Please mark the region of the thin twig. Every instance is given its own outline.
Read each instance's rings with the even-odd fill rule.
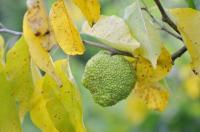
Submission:
[[[182,56],[187,50],[186,46],[184,46],[181,48],[173,54],[172,53],[172,57],[171,57],[173,62],[178,58]]]
[[[165,29],[164,25],[161,24],[150,12],[147,7],[143,7],[145,8],[140,8],[145,11],[146,11],[147,14],[152,18],[153,22],[155,22],[160,28],[162,30],[168,33],[172,36],[182,41],[182,38],[178,35],[170,31],[166,28]]]
[[[160,0],[154,0],[158,8],[159,9],[162,16],[162,20],[175,30],[179,35],[181,33],[179,32],[177,27],[175,23],[169,18],[162,5],[161,4]]]
[[[7,28],[2,24],[0,22],[0,32],[8,33],[14,35],[18,36],[22,35],[22,32],[19,32],[11,30]]]
[[[133,57],[133,55],[131,53],[118,50],[105,45],[95,42],[84,40],[83,41],[84,44],[96,47],[110,51],[112,54],[126,55],[127,56]]]

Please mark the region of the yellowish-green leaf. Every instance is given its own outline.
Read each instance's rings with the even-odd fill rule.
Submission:
[[[136,125],[137,125],[143,122],[146,118],[148,113],[148,109],[146,103],[145,105],[144,101],[139,98],[133,96],[135,95],[131,94],[128,98],[128,101],[126,110],[126,114],[129,120],[130,120]]]
[[[84,53],[84,46],[80,37],[80,35],[79,33],[73,24],[73,23],[68,13],[67,9],[65,5],[64,0],[57,0],[53,5],[50,12],[50,18],[51,24],[53,28],[55,35],[56,38],[59,45],[63,50],[66,54],[75,55]]]
[[[152,21],[152,20],[146,12],[141,9],[143,7],[142,3],[138,0],[135,1],[135,2],[126,8],[124,18],[129,27],[132,34],[141,45],[140,49],[139,47],[136,53],[142,56],[147,59],[152,63],[153,67],[156,67],[157,60],[161,52],[162,44],[162,43],[160,39],[160,35],[159,31],[155,26]]]
[[[45,50],[49,51],[55,43],[55,40],[54,35],[50,26],[49,20],[46,11],[44,3],[44,0],[27,0],[27,4],[28,8],[27,15],[26,15],[28,23],[29,23],[31,31],[36,35],[34,36],[36,36],[40,37],[42,46]]]
[[[96,23],[100,16],[100,5],[99,0],[73,0],[75,4],[79,7],[84,15],[88,21],[90,25],[94,25],[92,24]]]
[[[143,83],[137,83],[137,84],[134,90],[133,89],[133,93],[134,97],[138,98],[145,102],[146,103],[148,108],[154,110],[163,111],[166,107],[168,103],[168,98],[169,94],[167,90],[163,88],[163,86],[161,84],[157,83],[151,83],[147,84]]]
[[[42,78],[38,68],[37,67],[32,60],[31,67],[32,74],[33,76],[33,80],[35,88],[33,96],[31,102],[32,108],[31,106],[30,115],[32,120],[34,124],[44,132],[58,132],[58,131],[55,127],[50,117],[46,108],[46,102],[47,102],[44,98],[42,94],[43,92],[42,93],[43,78]]]
[[[50,55],[41,45],[43,41],[43,36],[37,36],[32,30],[31,24],[32,25],[28,19],[29,17],[30,11],[29,11],[25,14],[23,22],[23,33],[24,37],[27,42],[29,49],[30,54],[33,60],[37,66],[48,74],[57,81],[57,83],[60,87],[62,84],[62,83],[56,73],[54,64]]]
[[[4,65],[3,56],[4,58],[4,40],[2,36],[0,34],[0,73],[3,69]]]
[[[148,60],[142,57],[139,57],[136,66],[137,66],[136,68],[137,74],[137,78],[139,82],[156,82],[162,79],[168,74],[172,67],[172,62],[170,54],[167,50],[167,49],[163,47],[160,55],[157,61],[157,66],[155,69],[152,65]]]
[[[195,74],[200,76],[200,39],[200,30],[197,29],[197,25],[200,25],[200,12],[196,10],[189,8],[177,8],[179,9],[174,9],[170,10],[170,12],[172,15],[176,23],[185,43],[190,55],[192,59],[191,65],[192,67],[192,69]]]
[[[0,103],[1,107],[0,112],[0,132],[22,132],[22,131],[18,114],[15,101],[13,96],[12,95],[10,83],[6,80],[6,76],[4,74],[0,73]]]
[[[33,89],[34,89],[32,80],[32,76],[30,68],[30,55],[28,49],[28,47],[24,39],[24,37],[21,37],[16,43],[8,52],[6,56],[6,65],[5,70],[9,79],[11,82],[12,90],[12,94],[16,99],[19,103],[19,113],[21,118],[23,118],[24,114],[29,110],[30,104],[30,100],[33,93]]]
[[[72,131],[80,132],[84,132],[85,130],[84,125],[82,121],[82,108],[81,99],[78,91],[73,83],[71,79],[71,78],[67,60],[60,60],[55,63],[56,65],[56,69],[63,82],[63,86],[64,87],[60,88],[57,86],[55,81],[51,79],[47,74],[44,79],[43,90],[43,94],[46,100],[48,100],[46,105],[50,116],[56,127],[59,131],[67,131],[74,132]]]
[[[185,80],[184,85],[185,83],[185,90],[188,96],[192,98],[193,99],[198,99],[200,96],[200,78],[197,76],[190,76]]]
[[[81,35],[86,35],[97,40],[104,44],[122,51],[130,52],[132,55],[136,48],[137,48],[141,45],[132,37],[128,27],[124,21],[124,20],[116,16],[102,16],[96,24],[95,24],[91,29],[87,23],[85,23],[82,29],[83,34]]]

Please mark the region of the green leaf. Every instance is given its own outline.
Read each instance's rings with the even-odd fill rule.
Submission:
[[[83,32],[82,35],[83,38],[90,38],[94,39],[99,42],[109,46],[117,49],[120,50],[132,53],[133,54],[136,48],[137,48],[141,45],[132,37],[127,25],[126,24],[123,19],[120,18],[116,16],[102,16],[99,20],[92,28],[86,22],[83,26],[82,31]]]
[[[32,76],[30,66],[30,57],[28,47],[24,39],[24,37],[21,37],[16,43],[8,52],[6,58],[6,66],[5,70],[9,79],[11,82],[12,89],[12,93],[16,99],[19,103],[19,113],[21,118],[23,118],[24,114],[29,110],[30,104],[30,100],[33,93],[33,87]]]
[[[159,29],[156,29],[156,28],[151,20],[152,20],[146,12],[140,9],[143,7],[143,6],[139,0],[136,0],[136,1],[125,9],[125,13],[124,18],[129,27],[132,34],[141,45],[139,49],[137,49],[137,54],[138,54],[144,57],[150,61],[155,68],[157,61],[157,60],[160,54],[162,46],[162,43],[160,39]]]
[[[22,131],[19,118],[18,116],[18,112],[17,110],[15,101],[12,95],[11,87],[10,82],[9,83],[6,79],[6,76],[2,73],[0,73],[0,102],[1,106],[0,111],[0,132],[22,132]]]

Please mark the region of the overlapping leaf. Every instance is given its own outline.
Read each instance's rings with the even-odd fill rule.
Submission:
[[[90,25],[94,25],[92,24],[96,23],[100,16],[100,5],[99,0],[73,0],[75,4],[79,7],[84,15],[88,21]]]
[[[162,79],[168,74],[172,67],[172,62],[170,53],[168,52],[166,48],[163,47],[160,55],[157,61],[157,66],[155,69],[152,65],[148,60],[142,57],[139,57],[136,65],[137,77],[138,81],[140,82],[147,83],[152,82],[156,82]]]
[[[28,47],[24,39],[24,37],[21,37],[16,43],[8,52],[6,56],[6,65],[5,70],[10,81],[11,81],[12,93],[12,94],[18,102],[19,103],[19,107],[20,117],[23,118],[23,116],[29,109],[30,105],[30,101],[33,91],[34,88],[33,87],[32,77],[30,67],[30,55],[28,49]]]
[[[30,115],[32,120],[34,124],[44,132],[58,132],[58,131],[55,127],[52,121],[46,108],[46,102],[47,102],[44,98],[42,94],[43,88],[42,89],[43,81],[43,80],[41,76],[39,71],[34,63],[32,61],[31,67],[33,78],[35,88],[33,96],[31,102],[32,107],[30,111]]]
[[[48,35],[42,35],[41,33],[37,34],[39,32],[35,31],[36,30],[40,29],[44,29],[44,24],[39,24],[44,22],[46,21],[42,21],[43,19],[38,16],[36,16],[41,14],[39,13],[34,13],[36,7],[37,9],[38,7],[38,12],[44,8],[45,7],[36,6],[31,7],[26,13],[24,17],[23,24],[23,33],[24,37],[27,42],[29,48],[30,54],[33,60],[39,67],[41,69],[44,71],[57,81],[58,85],[61,86],[62,84],[62,83],[56,73],[54,64],[51,57],[47,51],[43,48],[42,43],[47,43],[51,41],[43,41],[46,40],[50,40]],[[30,21],[30,16],[33,20],[33,16],[37,18],[35,21]],[[38,25],[36,29],[34,25]],[[39,20],[38,17],[40,18]],[[48,33],[49,29],[47,32]],[[33,15],[32,13],[33,11]],[[34,28],[35,30],[33,30]],[[37,4],[37,1],[36,2]],[[43,22],[40,22],[41,21]]]
[[[89,37],[93,38],[102,43],[106,45],[110,46],[119,50],[129,52],[133,54],[136,48],[137,48],[141,45],[132,37],[128,27],[124,21],[120,18],[116,16],[102,16],[96,24],[95,24],[91,29],[87,23],[83,26],[82,33],[83,31],[82,35],[85,36],[85,35]]]
[[[80,96],[77,89],[76,88],[73,83],[70,79],[71,78],[68,71],[67,61],[65,60],[61,60],[57,62],[56,63],[56,68],[58,73],[61,78],[63,83],[63,86],[60,90],[57,86],[55,81],[51,79],[48,75],[44,77],[44,81],[43,90],[45,99],[48,100],[46,106],[48,112],[57,129],[60,131],[69,131],[84,132],[85,130],[82,120],[82,112]]]
[[[64,87],[60,88],[56,85],[56,83],[49,75],[45,75],[44,79],[34,73],[37,73],[36,69],[35,69],[32,64],[33,69],[32,72],[33,72],[33,76],[36,88],[32,102],[33,107],[30,113],[31,113],[31,117],[33,121],[39,128],[45,132],[49,131],[58,132],[58,131],[65,132],[74,132],[72,131],[80,132],[84,132],[85,130],[82,120],[82,112],[80,96],[77,89],[74,86],[74,85],[70,79],[71,78],[68,71],[67,62],[66,60],[61,60],[56,62],[56,69],[63,82],[63,86]]]
[[[147,84],[141,83],[137,83],[137,84],[134,90],[133,89],[133,93],[134,97],[138,98],[145,102],[146,103],[148,108],[154,110],[163,111],[167,105],[168,103],[168,98],[169,94],[168,91],[163,88],[163,86],[158,83],[151,83]]]
[[[1,106],[0,113],[0,132],[22,132],[22,131],[18,114],[16,106],[16,103],[13,96],[12,95],[10,83],[6,80],[6,76],[2,73],[0,73],[0,102]]]
[[[132,34],[141,45],[139,49],[137,50],[137,54],[138,54],[149,60],[152,63],[153,67],[156,67],[157,60],[160,54],[162,46],[162,42],[161,42],[158,30],[153,24],[153,22],[151,22],[151,19],[148,14],[141,9],[143,6],[139,0],[136,0],[135,2],[126,8],[124,18],[129,27]]]
[[[79,54],[83,54],[84,50],[84,47],[79,34],[77,30],[73,24],[72,20],[71,20],[64,2],[64,0],[57,0],[53,5],[50,12],[50,18],[51,24],[55,33],[55,37],[56,37],[58,43],[63,50],[66,54],[74,55]]]
[[[200,12],[196,10],[189,8],[177,8],[179,9],[174,9],[170,10],[170,12],[172,15],[178,27],[179,32],[180,31],[187,48],[192,59],[191,65],[194,73],[200,76],[200,39],[200,30],[197,29],[197,25],[200,25]]]

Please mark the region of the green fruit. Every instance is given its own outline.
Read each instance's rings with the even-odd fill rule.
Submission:
[[[96,103],[97,103],[104,107],[113,105],[120,101],[121,100],[126,98],[132,90],[134,88],[136,80],[136,73],[134,67],[133,69],[133,65],[122,56],[120,55],[114,55],[112,56],[110,52],[106,51],[101,51],[98,53],[90,59],[86,65],[82,80],[83,85],[91,92]]]

